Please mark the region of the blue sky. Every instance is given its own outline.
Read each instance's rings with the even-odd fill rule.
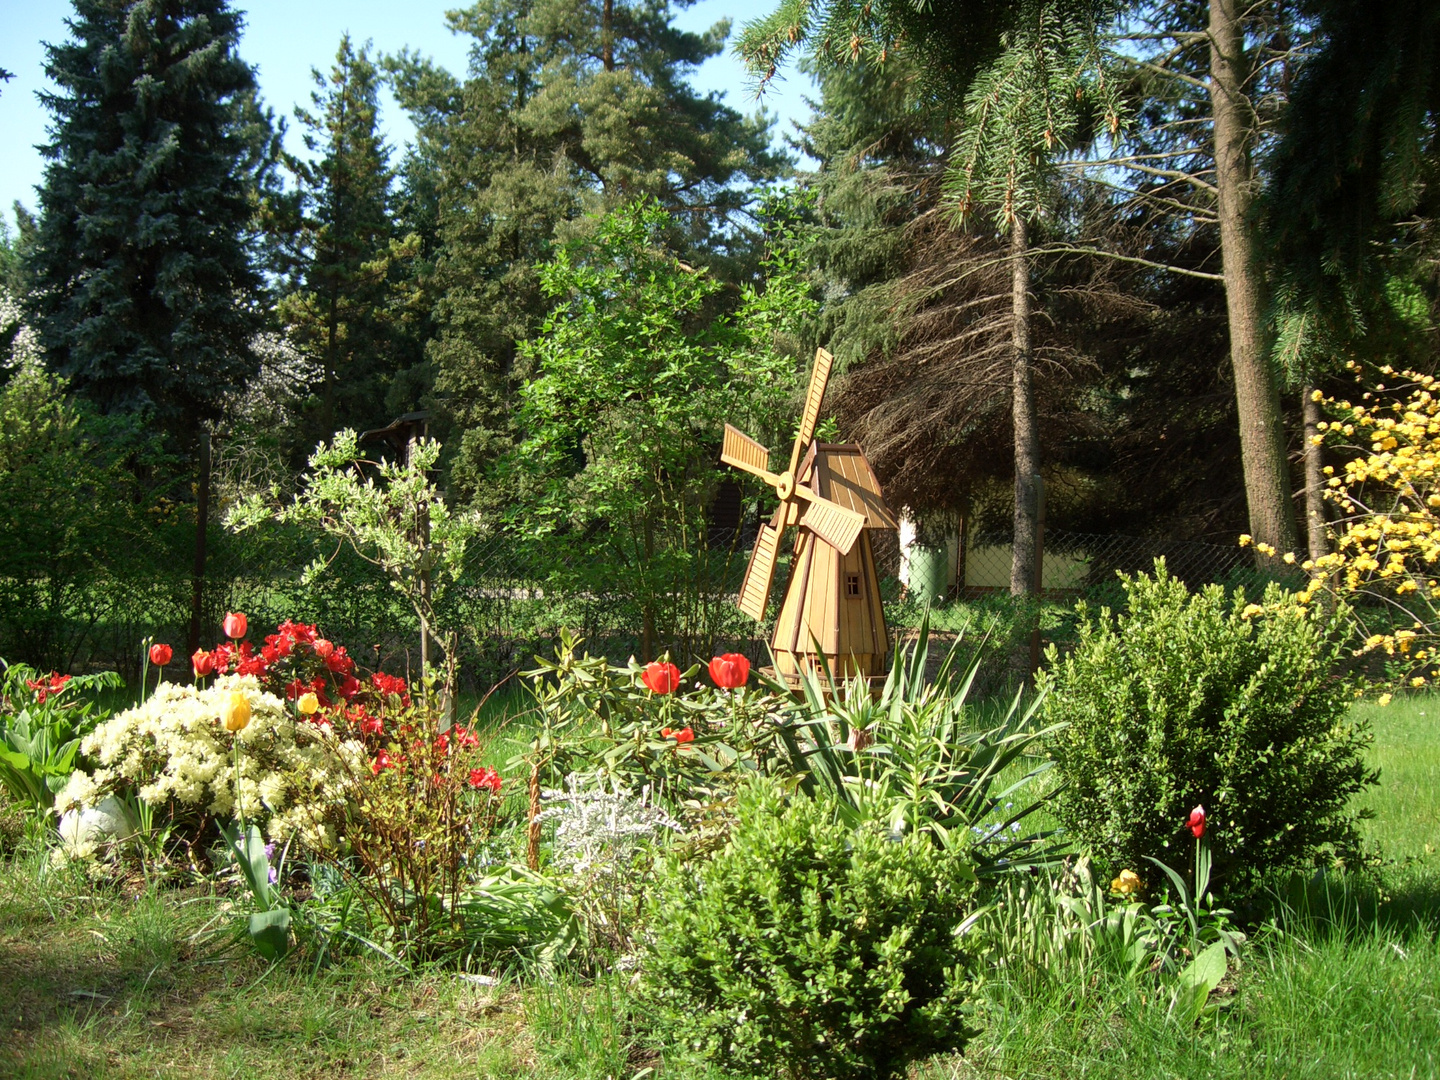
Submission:
[[[443,13],[463,4],[452,0],[232,0],[246,15],[247,26],[240,54],[258,69],[263,96],[278,115],[290,116],[296,103],[309,104],[312,67],[328,70],[342,33],[348,30],[357,43],[370,39],[379,51],[397,51],[406,45],[430,56],[452,72],[464,72],[469,39],[450,34]],[[64,24],[72,9],[65,0],[0,0],[0,66],[16,76],[0,87],[0,210],[13,225],[10,207],[16,198],[34,211],[37,201],[34,188],[42,178],[43,162],[35,146],[45,140],[48,115],[35,97],[45,87],[43,42],[58,42],[68,35]],[[728,50],[700,67],[692,80],[700,91],[722,90],[731,106],[751,114],[757,107],[740,62]],[[701,29],[729,16],[735,28],[772,10],[777,0],[702,0],[677,13],[676,23],[686,29]],[[775,137],[809,113],[802,99],[811,86],[806,77],[791,69],[765,92],[764,107],[780,118]],[[414,131],[388,94],[382,104],[381,121],[393,145],[400,147]],[[292,122],[286,148],[298,152],[301,148]]]

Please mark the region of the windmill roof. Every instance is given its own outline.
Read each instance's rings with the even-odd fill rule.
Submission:
[[[865,527],[876,529],[897,529],[899,524],[884,498],[880,486],[858,443],[836,444],[813,442],[799,470],[799,479],[819,495],[866,517]]]

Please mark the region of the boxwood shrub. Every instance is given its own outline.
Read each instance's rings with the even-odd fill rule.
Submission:
[[[1350,798],[1377,778],[1362,761],[1371,733],[1349,711],[1353,690],[1338,671],[1345,649],[1343,613],[1297,604],[1292,595],[1271,584],[1258,603],[1214,585],[1192,594],[1158,562],[1152,576],[1122,577],[1128,607],[1118,613],[1081,606],[1077,646],[1062,658],[1052,647],[1043,684],[1047,722],[1064,722],[1052,746],[1063,788],[1057,793],[1056,812],[1077,843],[1113,871],[1130,867],[1147,879],[1160,875],[1146,855],[1188,870],[1194,840],[1183,825],[1193,806],[1205,806],[1216,875],[1233,898],[1242,895],[1271,870],[1355,856],[1359,841]]]
[[[942,850],[921,833],[894,839],[873,825],[854,829],[839,823],[828,799],[785,794],[767,783],[742,795],[736,825],[725,847],[706,861],[670,857],[649,902],[650,937],[644,987],[668,1043],[683,1045],[733,1075],[844,1080],[900,1077],[910,1061],[964,1046],[973,991],[972,975],[979,949],[969,925],[977,910],[975,875],[960,853]]]

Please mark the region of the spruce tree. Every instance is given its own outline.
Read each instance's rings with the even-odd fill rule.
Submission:
[[[191,443],[203,421],[219,416],[223,395],[242,386],[256,365],[249,342],[264,318],[251,243],[253,196],[267,162],[269,123],[256,106],[254,71],[236,55],[243,19],[222,0],[76,0],[68,41],[47,47],[47,73],[59,90],[41,96],[54,118],[44,153],[49,162],[40,195],[41,223],[29,257],[33,305],[50,364],[104,412],[135,414],[159,425],[181,447]]]
[[[386,417],[386,390],[400,358],[396,357],[399,325],[405,320],[400,274],[419,241],[399,236],[394,222],[390,152],[378,128],[378,73],[364,45],[357,52],[347,35],[342,38],[330,75],[314,71],[313,113],[297,106],[295,113],[314,161],[287,156],[287,165],[296,177],[299,214],[294,289],[282,299],[278,311],[292,338],[323,370],[319,436],[327,439],[337,428],[378,426]]]

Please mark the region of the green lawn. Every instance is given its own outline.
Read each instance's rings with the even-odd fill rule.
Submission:
[[[480,985],[451,969],[408,974],[374,957],[356,956],[318,972],[294,959],[273,969],[243,951],[217,953],[205,930],[227,902],[207,889],[157,888],[138,874],[122,883],[47,870],[43,855],[21,853],[0,861],[0,1011],[7,1033],[0,1045],[0,1077],[108,1078],[493,1077],[585,1078],[696,1077],[664,1061],[662,1045],[644,1041],[622,978],[596,986],[497,972],[497,985]],[[1179,1029],[1149,987],[1099,979],[1046,987],[992,981],[983,1010],[984,1032],[962,1057],[933,1061],[917,1074],[927,1080],[994,1078],[1354,1078],[1440,1076],[1440,709],[1440,699],[1418,698],[1356,712],[1374,722],[1382,784],[1366,801],[1377,815],[1367,828],[1382,857],[1379,890],[1343,882],[1316,894],[1311,919],[1287,919],[1258,935],[1246,965],[1225,988],[1226,1005],[1215,1022],[1194,1031]],[[483,717],[498,760],[524,739],[517,699],[490,700]]]

